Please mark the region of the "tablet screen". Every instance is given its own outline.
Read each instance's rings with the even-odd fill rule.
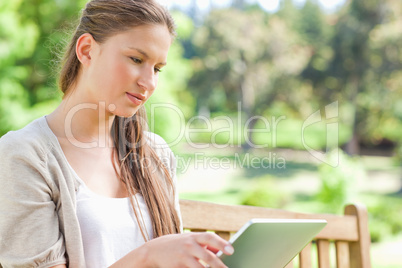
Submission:
[[[230,256],[225,255],[218,251],[218,255],[225,264],[231,268],[243,268],[247,267],[260,268],[283,268],[324,228],[327,223],[325,220],[277,219],[252,219],[243,226],[229,241],[233,246],[235,250],[234,254]]]

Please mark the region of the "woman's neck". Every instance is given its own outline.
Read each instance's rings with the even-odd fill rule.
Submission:
[[[110,113],[104,103],[96,103],[88,101],[85,101],[85,98],[80,97],[75,94],[70,94],[64,97],[60,105],[52,113],[47,116],[47,120],[50,127],[58,138],[67,139],[72,143],[77,146],[89,148],[98,147],[112,147],[111,129],[115,116]]]

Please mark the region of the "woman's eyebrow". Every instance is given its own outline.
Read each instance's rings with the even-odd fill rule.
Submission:
[[[150,58],[148,54],[144,51],[138,48],[132,47],[128,47],[129,49],[134,50],[141,54],[142,55],[146,58],[148,59]],[[159,64],[165,66],[167,63],[166,62],[162,62]]]

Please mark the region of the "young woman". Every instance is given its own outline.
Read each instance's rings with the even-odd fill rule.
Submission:
[[[200,260],[212,267],[225,267],[213,252],[220,249],[226,254],[231,254],[234,250],[226,241],[211,233],[191,233],[181,234],[181,221],[175,182],[175,158],[163,139],[146,131],[145,114],[143,105],[157,87],[158,73],[166,64],[168,51],[175,33],[173,20],[167,11],[152,0],[93,0],[87,4],[75,33],[67,49],[60,77],[60,87],[64,94],[61,104],[54,112],[36,120],[21,130],[8,133],[0,139],[0,267],[203,267]]]

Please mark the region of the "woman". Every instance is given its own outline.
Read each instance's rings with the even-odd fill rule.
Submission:
[[[60,87],[64,94],[62,102],[54,112],[33,122],[21,130],[8,133],[0,139],[0,243],[0,267],[204,267],[199,260],[213,267],[225,267],[212,251],[221,250],[226,254],[231,254],[233,250],[229,243],[213,234],[205,233],[191,233],[181,234],[181,221],[175,184],[175,158],[163,139],[145,131],[145,113],[143,105],[155,90],[159,73],[166,64],[167,54],[175,33],[173,20],[166,10],[152,0],[93,0],[87,4],[75,33],[67,49],[60,76]]]

